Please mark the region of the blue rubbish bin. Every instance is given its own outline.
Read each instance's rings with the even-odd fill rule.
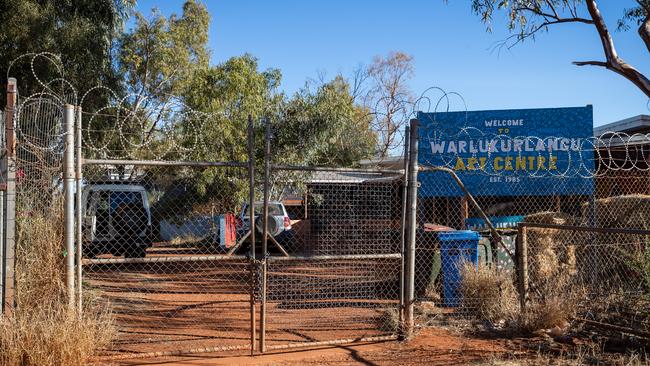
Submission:
[[[478,264],[478,253],[479,233],[472,231],[451,231],[447,232],[440,232],[438,235],[441,251],[441,259],[443,279],[444,305],[450,307],[455,307],[460,304],[461,296],[461,278],[459,265],[464,261],[472,262],[476,267]]]

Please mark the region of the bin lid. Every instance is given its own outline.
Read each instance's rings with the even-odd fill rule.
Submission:
[[[479,233],[474,231],[468,230],[460,230],[458,231],[447,231],[438,233],[438,237],[440,241],[449,241],[470,240],[479,240]]]

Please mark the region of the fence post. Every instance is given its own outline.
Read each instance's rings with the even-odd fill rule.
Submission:
[[[0,314],[2,314],[4,309],[5,279],[5,268],[4,264],[5,250],[4,232],[5,224],[5,197],[6,181],[4,176],[1,178],[4,182],[4,187],[0,191]],[[6,167],[6,164],[3,165]]]
[[[401,235],[400,240],[400,255],[401,253],[400,266],[399,305],[399,322],[400,326],[398,335],[400,339],[404,339],[405,337],[403,326],[404,326],[405,296],[405,249],[407,224],[408,196],[409,160],[410,128],[407,124],[405,127],[405,132],[404,155],[403,153],[404,162],[403,166],[404,172],[403,178],[402,201]]]
[[[249,216],[250,240],[251,244],[250,249],[251,262],[250,271],[251,278],[250,311],[250,326],[251,348],[251,355],[254,354],[256,347],[256,323],[255,310],[256,274],[255,263],[256,257],[255,252],[255,248],[254,207],[255,202],[254,179],[254,168],[255,158],[254,151],[255,141],[253,120],[252,115],[248,115],[248,161],[249,183]]]
[[[75,243],[74,188],[75,176],[74,153],[75,146],[74,139],[75,127],[74,129],[75,109],[73,105],[66,104],[64,108],[64,128],[65,134],[64,147],[63,170],[64,196],[64,218],[65,222],[64,226],[65,236],[66,260],[66,283],[69,309],[74,309],[75,303]]]
[[[406,246],[405,287],[404,336],[407,338],[411,336],[415,325],[414,321],[415,281],[415,266],[417,215],[418,162],[418,131],[419,121],[415,119],[410,120],[409,163],[408,202],[409,207],[407,223],[408,222],[407,242]]]
[[[263,210],[262,249],[262,257],[263,255],[261,271],[261,292],[260,297],[261,301],[260,310],[260,352],[265,353],[266,311],[267,269],[267,261],[266,261],[268,249],[268,214],[269,192],[269,182],[270,176],[269,172],[270,162],[270,153],[271,125],[269,120],[265,121],[265,137],[264,160],[264,185]]]
[[[527,227],[523,224],[518,224],[518,233],[516,243],[517,271],[517,278],[519,294],[520,310],[520,314],[524,314],[526,310],[526,306],[528,289],[528,270],[527,265],[528,261],[527,246]]]
[[[76,193],[76,203],[75,207],[76,221],[76,267],[77,271],[76,275],[77,289],[77,309],[80,315],[81,315],[83,303],[82,282],[82,259],[83,241],[82,194],[82,124],[82,109],[80,105],[76,109],[75,137],[76,157],[76,167],[75,171],[76,187],[75,191]]]
[[[587,246],[589,255],[588,256],[590,262],[594,269],[590,271],[589,280],[591,285],[596,285],[598,281],[598,274],[600,265],[599,254],[600,249],[597,245],[598,234],[594,232],[589,232],[587,235]],[[596,197],[595,193],[592,193],[589,198],[587,225],[588,227],[593,228],[597,227],[597,218]]]
[[[14,273],[15,265],[15,252],[16,184],[15,180],[17,167],[16,160],[16,154],[15,123],[14,119],[15,107],[17,99],[17,82],[15,78],[9,78],[7,85],[7,99],[5,113],[6,163],[6,192],[4,242],[3,264],[4,268],[2,309],[4,314],[12,312],[15,304],[15,277]]]

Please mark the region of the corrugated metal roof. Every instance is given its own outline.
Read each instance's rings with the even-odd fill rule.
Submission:
[[[339,172],[327,171],[323,172],[317,171],[319,172],[313,172],[307,180],[307,183],[358,183],[370,183],[389,182],[401,179],[402,175],[386,175],[379,173],[346,172]]]
[[[636,133],[646,133],[650,132],[650,115],[639,115],[632,117],[593,128],[594,136],[598,137],[605,134],[609,132],[624,132],[629,134]]]

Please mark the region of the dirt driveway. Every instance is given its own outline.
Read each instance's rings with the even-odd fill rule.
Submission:
[[[515,354],[527,352],[517,350],[512,342],[505,340],[488,340],[469,338],[442,328],[429,328],[421,331],[415,339],[402,343],[394,341],[366,344],[327,347],[302,351],[281,352],[258,356],[226,357],[222,355],[200,355],[189,357],[126,361],[123,365],[291,365],[435,365],[466,365],[502,357],[506,353]]]

